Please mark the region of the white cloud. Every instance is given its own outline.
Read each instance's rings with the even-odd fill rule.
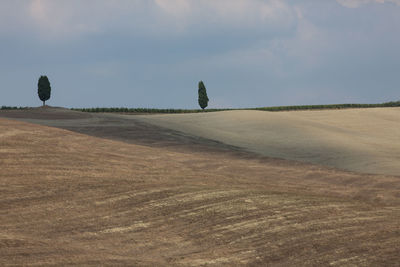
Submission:
[[[362,5],[370,3],[378,3],[382,4],[387,3],[393,3],[399,5],[400,5],[400,0],[337,0],[338,3],[346,7],[351,8],[356,8]]]
[[[168,33],[181,33],[186,31],[191,27],[198,27],[203,26],[210,28],[217,26],[240,28],[253,27],[286,27],[292,24],[297,17],[296,10],[285,2],[286,0],[160,0],[32,0],[23,1],[5,0],[0,2],[0,32],[11,25],[14,31],[28,30],[38,32],[50,39],[66,39],[92,33],[115,31],[127,33],[138,32],[151,34]]]
[[[84,34],[101,32],[114,25],[115,21],[122,22],[119,18],[127,16],[130,10],[134,9],[136,1],[129,1],[123,0],[119,1],[111,0],[108,1],[102,0],[95,1],[91,0],[80,1],[76,0],[30,0],[29,5],[30,17],[33,27],[44,35],[50,38],[57,38],[66,39]]]
[[[292,25],[297,16],[295,9],[287,4],[285,0],[190,0],[153,0],[148,16],[153,18],[153,22],[156,22],[158,27],[164,30],[171,31],[185,32],[193,28],[199,28],[204,27],[211,29],[217,27],[231,27],[236,29],[257,28],[276,28],[280,29]]]
[[[155,4],[165,12],[169,15],[176,17],[185,17],[189,15],[192,11],[191,9],[192,9],[191,1],[183,0],[154,0]]]
[[[47,36],[51,37],[58,36],[68,36],[72,34],[78,34],[82,33],[95,32],[98,30],[96,26],[82,16],[90,14],[79,14],[79,6],[73,6],[64,1],[35,0],[30,2],[30,12],[31,18],[35,26],[41,31],[45,32]]]

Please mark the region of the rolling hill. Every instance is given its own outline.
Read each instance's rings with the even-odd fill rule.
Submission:
[[[255,266],[276,265],[284,266],[357,265],[390,266],[398,263],[400,251],[400,176],[362,174],[293,161],[264,157],[215,142],[147,124],[138,120],[99,114],[95,116],[59,109],[40,109],[33,111],[0,112],[0,116],[52,125],[59,128],[0,118],[0,259],[0,265],[64,265],[215,266],[250,265]]]

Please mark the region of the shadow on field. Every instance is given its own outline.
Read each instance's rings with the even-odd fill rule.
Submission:
[[[146,123],[140,120],[136,120],[133,114],[129,119],[125,119],[113,114],[91,113],[85,113],[62,108],[41,107],[24,110],[14,110],[0,111],[0,117],[64,129],[79,133],[101,138],[120,141],[132,144],[156,147],[170,148],[176,151],[220,152],[232,152],[238,155],[248,157],[257,155],[245,152],[240,148],[209,139],[188,135],[181,132],[172,130]]]

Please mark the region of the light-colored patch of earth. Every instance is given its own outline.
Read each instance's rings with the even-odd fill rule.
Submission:
[[[400,175],[400,108],[375,108],[371,109],[360,109],[282,112],[251,111],[247,110],[189,114],[173,114],[146,116],[142,115],[134,117],[148,123],[175,130],[191,135],[219,141],[223,143],[236,146],[267,156],[314,163],[357,172],[396,175]]]
[[[146,228],[149,227],[150,223],[144,223],[140,221],[139,222],[135,222],[134,224],[128,226],[118,227],[111,228],[100,231],[100,233],[122,233],[131,231],[138,230],[142,228]]]

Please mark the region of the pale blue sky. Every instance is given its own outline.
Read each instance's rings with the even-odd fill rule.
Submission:
[[[174,0],[0,0],[0,105],[37,106],[41,104],[37,96],[37,81],[40,75],[47,75],[52,85],[52,96],[48,104],[54,106],[77,107],[115,106],[171,108],[197,108],[197,84],[200,79],[205,82],[210,100],[209,107],[255,107],[281,105],[344,103],[375,103],[400,99],[400,0]]]

